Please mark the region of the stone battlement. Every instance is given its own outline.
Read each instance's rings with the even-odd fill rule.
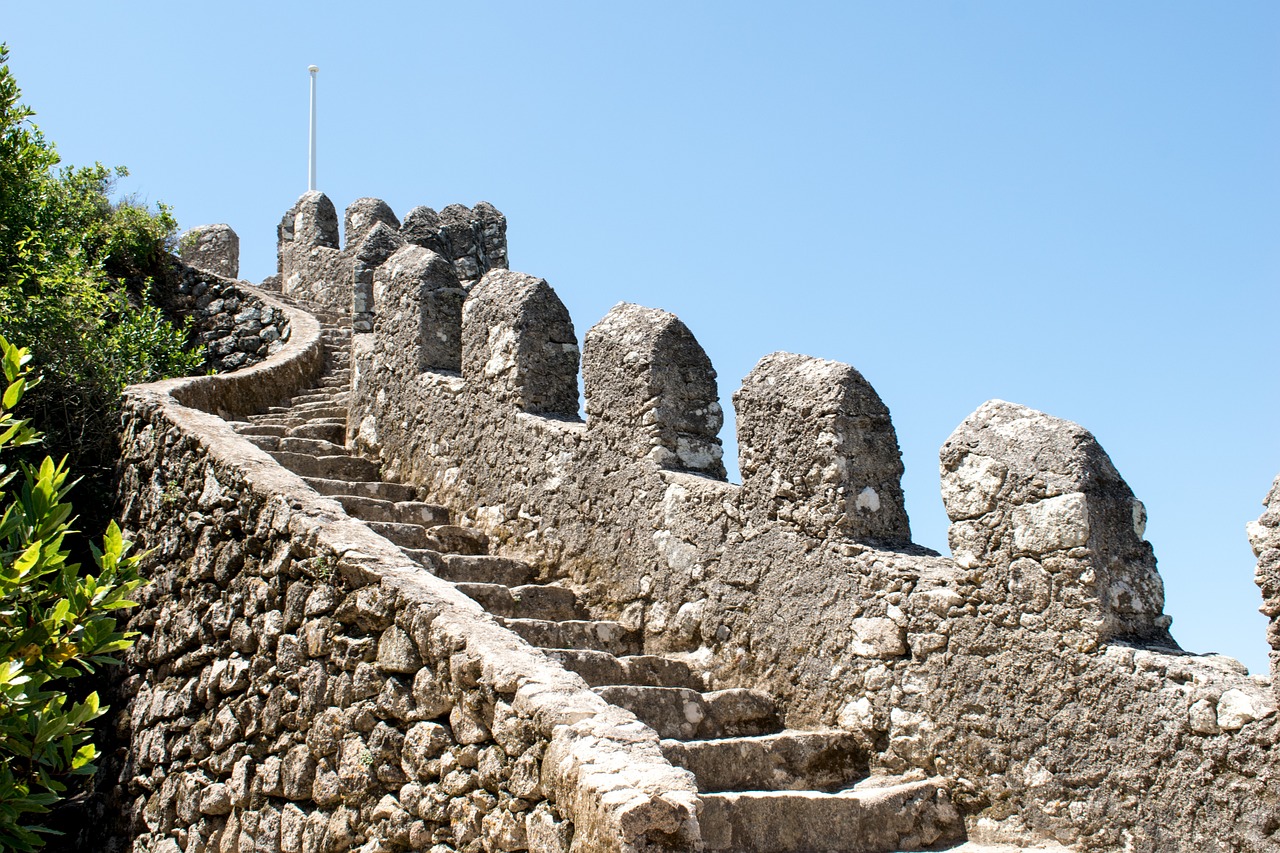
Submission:
[[[128,525],[157,552],[158,579],[134,624],[147,635],[130,661],[135,686],[147,686],[132,710],[136,849],[159,850],[178,834],[226,849],[509,850],[912,850],[969,840],[1131,851],[1280,850],[1277,700],[1280,696],[1280,484],[1250,532],[1274,648],[1272,676],[1251,676],[1233,659],[1185,653],[1172,639],[1142,507],[1094,437],[1081,426],[1003,401],[989,401],[958,426],[940,450],[940,478],[952,558],[911,543],[901,484],[902,462],[890,411],[854,366],[780,351],[763,357],[734,394],[742,484],[725,480],[717,372],[689,328],[669,312],[621,302],[582,337],[548,281],[507,268],[505,218],[489,205],[417,208],[400,221],[383,201],[362,198],[346,210],[346,247],[339,248],[336,209],[322,193],[306,193],[280,223],[280,293],[332,316],[322,379],[315,326],[291,306],[289,345],[248,371],[129,390],[122,497]],[[798,770],[799,743],[825,744]],[[702,757],[733,749],[728,769]]]

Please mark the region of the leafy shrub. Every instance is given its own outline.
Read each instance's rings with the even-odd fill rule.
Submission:
[[[173,246],[177,223],[162,203],[155,212],[132,200],[110,201],[114,181],[128,172],[99,165],[57,170],[59,159],[54,147],[31,122],[32,110],[19,102],[20,91],[7,65],[8,50],[0,44],[0,335],[41,355],[43,382],[28,398],[27,409],[46,434],[46,444],[86,478],[78,499],[94,521],[105,521],[114,466],[120,392],[125,385],[203,370],[203,353],[190,345],[189,329],[171,324],[151,300],[152,288],[164,285],[172,274],[168,252]]]
[[[101,549],[92,548],[98,574],[83,572],[65,547],[73,531],[72,507],[65,499],[71,485],[65,460],[56,464],[48,455],[36,466],[23,463],[16,472],[0,462],[4,507],[0,522],[0,850],[31,851],[43,846],[43,827],[31,819],[50,810],[76,779],[93,773],[96,754],[90,723],[106,711],[93,691],[77,700],[68,695],[68,682],[101,666],[118,662],[113,655],[132,645],[131,635],[118,631],[114,611],[135,605],[127,596],[140,585],[135,557],[113,521],[107,529]],[[12,412],[32,383],[27,350],[14,347],[0,335],[0,358],[6,387],[0,399],[0,452],[38,443],[40,435]]]

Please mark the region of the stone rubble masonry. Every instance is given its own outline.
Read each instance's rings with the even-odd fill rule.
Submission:
[[[482,201],[473,208],[453,204],[438,212],[424,206],[412,209],[402,224],[387,204],[376,198],[359,198],[348,207],[344,217],[346,248],[339,248],[338,221],[335,206],[324,194],[314,190],[303,195],[282,219],[278,228],[278,283],[284,295],[352,314],[354,329],[366,332],[372,330],[373,302],[373,271],[404,244],[424,247],[445,258],[452,265],[461,285],[468,289],[489,270],[507,268],[506,218],[491,205]]]
[[[287,344],[260,364],[225,375],[173,380],[126,389],[119,501],[126,534],[146,550],[149,579],[128,627],[140,633],[115,696],[117,731],[128,747],[116,769],[118,803],[102,814],[103,828],[116,833],[93,849],[148,851],[384,851],[414,849],[473,851],[688,851],[700,846],[694,779],[662,758],[657,734],[507,630],[451,584],[441,581],[234,432],[226,420],[280,403],[315,381],[324,359],[318,323],[310,316],[263,296],[262,303],[284,312],[294,332]]]
[[[948,438],[941,451],[943,501],[950,520],[949,545],[957,563],[968,569],[988,569],[997,587],[1009,590],[1009,606],[1032,625],[1056,624],[1065,636],[1084,631],[1083,643],[1121,639],[1177,648],[1168,632],[1170,617],[1163,615],[1164,589],[1150,544],[1142,538],[1146,522],[1145,508],[1134,496],[1094,437],[1080,426],[1004,401],[990,401],[978,409]]]
[[[577,338],[567,312],[545,280],[500,268],[469,288],[447,257],[400,247],[373,274],[372,323],[353,338],[348,441],[381,462],[384,477],[418,486],[463,523],[485,530],[498,553],[521,558],[573,588],[593,619],[614,619],[642,633],[646,653],[676,653],[707,676],[711,688],[754,687],[775,695],[790,727],[838,726],[867,733],[876,770],[945,777],[975,840],[1053,839],[1092,851],[1280,850],[1280,768],[1273,684],[1226,657],[1183,653],[1171,640],[1153,553],[1142,537],[1145,513],[1095,440],[1079,426],[1006,403],[987,403],[962,424],[941,451],[941,474],[955,560],[911,544],[900,484],[901,460],[889,413],[871,385],[851,366],[781,352],[764,358],[735,395],[743,485],[724,482],[716,434],[721,422],[713,368],[688,329],[667,313],[623,303],[587,333],[581,359],[587,418],[578,418]],[[1269,615],[1277,614],[1277,498],[1253,533]]]
[[[201,225],[188,231],[178,240],[179,258],[186,264],[228,279],[237,279],[239,274],[239,237],[228,224]]]
[[[207,368],[223,373],[251,366],[281,350],[289,340],[291,329],[283,305],[270,300],[264,292],[250,285],[177,259],[174,263],[176,286],[171,293],[164,294],[168,309],[180,317],[190,318],[196,338],[205,348]],[[235,235],[227,226],[216,226],[225,230],[216,233]],[[192,233],[205,233],[204,229],[193,229]]]

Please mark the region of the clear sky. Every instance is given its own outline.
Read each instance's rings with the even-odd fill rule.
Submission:
[[[512,267],[548,278],[572,312],[579,336],[622,299],[674,311],[689,325],[717,365],[724,402],[761,356],[782,349],[850,362],[872,382],[891,409],[905,456],[907,501],[917,541],[946,552],[946,522],[938,493],[937,450],[953,428],[987,398],[1009,399],[1080,423],[1094,432],[1147,508],[1176,637],[1189,650],[1226,652],[1265,672],[1264,621],[1245,532],[1280,465],[1277,326],[1280,316],[1280,5],[1269,2],[1136,2],[526,3],[67,2],[0,2],[0,31],[26,99],[68,163],[129,166],[122,190],[171,205],[183,227],[227,221],[242,237],[242,276],[257,281],[274,271],[274,226],[306,185],[308,64],[320,66],[319,185],[341,209],[359,196],[383,197],[401,216],[414,206],[489,201],[508,215]]]

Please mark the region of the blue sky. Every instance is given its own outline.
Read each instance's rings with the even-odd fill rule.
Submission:
[[[1276,330],[1280,279],[1280,5],[1260,2],[915,2],[762,4],[374,3],[327,13],[318,3],[0,3],[0,32],[26,100],[67,162],[129,166],[122,190],[171,205],[183,226],[228,221],[242,237],[242,275],[257,281],[274,270],[274,225],[306,185],[307,65],[320,68],[319,185],[341,209],[360,195],[385,198],[401,216],[414,206],[488,200],[508,215],[512,267],[548,278],[570,309],[580,336],[617,301],[634,301],[680,314],[713,358],[725,401],[762,355],[785,349],[853,363],[891,406],[907,468],[905,487],[916,540],[946,553],[946,523],[938,493],[937,450],[953,428],[987,398],[1008,399],[1081,423],[1094,432],[1147,508],[1176,636],[1188,650],[1226,652],[1265,672],[1264,623],[1243,524],[1254,518],[1280,463]]]

